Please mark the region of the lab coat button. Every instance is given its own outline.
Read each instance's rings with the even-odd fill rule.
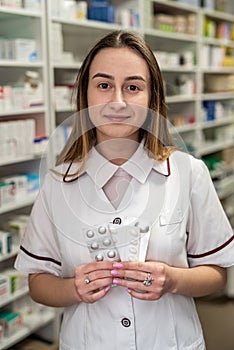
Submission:
[[[123,318],[121,321],[122,325],[125,327],[130,327],[131,323],[131,321],[127,318]]]
[[[119,224],[120,225],[122,221],[121,218],[117,217],[113,220],[113,224]]]

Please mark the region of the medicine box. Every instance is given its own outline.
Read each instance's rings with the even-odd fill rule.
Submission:
[[[219,75],[212,75],[206,76],[205,81],[205,86],[206,92],[223,92],[234,91],[234,74],[227,75],[223,74]]]
[[[11,233],[6,231],[0,230],[0,255],[4,255],[9,254],[12,252],[12,235],[10,234]]]
[[[22,324],[22,318],[19,313],[8,311],[10,310],[4,310],[0,311],[0,323],[3,327],[3,333],[5,337],[9,337],[15,333],[19,328]]]
[[[34,62],[38,60],[38,53],[36,47],[36,41],[32,39],[24,39],[18,38],[14,40],[11,40],[11,45],[12,59],[20,61],[23,61]]]
[[[24,0],[2,0],[2,5],[10,7],[19,8],[23,7],[22,6],[22,1]]]
[[[15,201],[15,184],[13,183],[5,183],[0,181],[0,207],[3,205],[10,203]]]
[[[5,275],[0,274],[0,300],[2,301],[8,298],[9,296],[10,291],[9,290],[9,281],[8,277],[4,276]]]
[[[25,289],[28,285],[28,279],[26,274],[22,272],[14,270],[15,269],[8,269],[3,271],[3,275],[7,278],[8,278],[9,288],[9,293],[12,294],[13,294],[18,291],[21,290]]]
[[[24,0],[23,3],[24,8],[32,10],[39,11],[41,7],[41,0]],[[53,4],[53,1],[52,2]]]

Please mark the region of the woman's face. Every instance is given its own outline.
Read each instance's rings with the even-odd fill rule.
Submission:
[[[150,97],[150,74],[147,64],[143,58],[131,49],[127,48],[105,48],[100,51],[93,60],[90,67],[87,96],[90,119],[96,128],[97,139],[97,143],[109,140],[115,138],[125,138],[138,141],[139,128],[142,126],[146,118]]]

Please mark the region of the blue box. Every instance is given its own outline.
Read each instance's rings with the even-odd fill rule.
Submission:
[[[115,8],[111,5],[107,5],[109,6],[93,6],[89,7],[88,12],[88,19],[111,23],[115,23]]]

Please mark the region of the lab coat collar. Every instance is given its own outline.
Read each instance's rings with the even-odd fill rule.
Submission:
[[[138,181],[143,184],[147,179],[152,169],[162,175],[166,176],[170,176],[170,168],[169,159],[164,161],[157,161],[149,157],[146,150],[145,150],[143,142],[141,142],[135,153],[134,153],[130,159],[120,166],[118,166],[110,162],[97,151],[94,146],[89,153],[86,163],[84,171],[90,176],[98,188],[102,188],[106,184],[119,168],[123,169],[130,175]]]

